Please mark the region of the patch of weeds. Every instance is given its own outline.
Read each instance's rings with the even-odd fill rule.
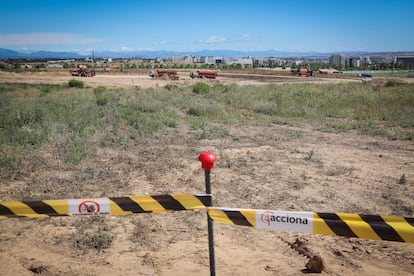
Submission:
[[[83,88],[84,86],[84,82],[82,81],[77,80],[73,79],[69,81],[68,82],[68,86],[74,88]]]
[[[355,168],[349,167],[335,167],[337,168],[333,168],[329,170],[328,169],[327,175],[330,176],[350,175],[351,175]]]
[[[303,132],[305,131],[299,131],[295,130],[291,132],[288,132],[288,135],[289,139],[296,139],[303,138],[305,133]]]
[[[293,126],[294,124],[294,120],[285,118],[284,119],[277,117],[272,117],[271,123],[273,124],[280,125],[284,125]]]
[[[163,104],[160,102],[156,100],[152,99],[144,99],[138,102],[137,101],[135,108],[139,111],[145,113],[161,113],[164,109],[165,108]]]
[[[210,91],[210,86],[208,84],[201,82],[197,82],[199,83],[194,84],[192,89],[193,93],[200,94],[208,94]]]
[[[105,96],[103,96],[96,99],[96,101],[97,105],[102,106],[106,105],[109,101],[109,98]]]
[[[52,88],[49,86],[44,86],[40,87],[40,96],[44,96],[48,94],[52,91]]]
[[[79,182],[85,182],[90,180],[93,179],[98,176],[98,173],[96,169],[89,167],[79,172],[75,177],[75,179]]]
[[[205,113],[209,111],[205,108],[201,106],[192,106],[188,109],[187,113],[188,115],[197,116],[201,116],[205,114]]]
[[[108,92],[106,91],[108,91],[106,87],[100,86],[99,86],[95,88],[94,91],[95,96],[99,96],[104,94]]]
[[[225,122],[231,120],[230,116],[227,113],[222,107],[219,103],[209,102],[196,102],[189,107],[187,111],[187,114],[201,118],[203,118],[203,120],[207,119],[211,121],[221,122]]]
[[[404,85],[404,83],[398,80],[389,80],[383,85],[386,87],[394,87]]]
[[[314,151],[312,150],[309,152],[308,152],[304,158],[305,161],[311,161],[314,157]]]
[[[279,111],[277,103],[273,102],[260,102],[256,104],[254,108],[254,112],[272,116],[275,115],[276,115],[280,112]]]
[[[9,171],[17,169],[19,165],[19,160],[14,154],[10,154],[6,153],[7,154],[1,154],[0,159],[0,171]]]
[[[195,135],[196,139],[200,140],[209,139],[219,139],[228,137],[230,135],[228,131],[225,129],[219,126],[214,126],[205,122],[201,122],[199,125],[194,127],[195,129]]]
[[[119,132],[115,133],[105,133],[103,137],[101,139],[100,145],[105,146],[107,147],[116,145],[121,146],[127,146],[128,144],[128,136]]]
[[[233,163],[231,158],[225,154],[222,150],[220,150],[220,154],[221,166],[225,168],[231,168],[233,167]]]
[[[48,111],[46,106],[36,101],[34,104],[25,104],[24,102],[12,102],[8,105],[0,104],[1,109],[0,112],[0,143],[3,144],[3,143],[13,145],[37,145],[47,140],[49,134],[46,122],[48,121]]]
[[[149,230],[147,225],[145,225],[138,217],[131,222],[134,224],[134,228],[131,234],[130,239],[132,241],[136,243],[139,243],[146,239],[148,235]]]
[[[109,96],[108,95],[107,90],[105,87],[99,86],[98,87],[94,89],[94,93],[96,98],[96,102],[98,106],[103,106],[107,104],[108,104],[109,100]]]
[[[356,127],[351,123],[329,123],[324,126],[319,128],[320,131],[322,131],[330,133],[336,133],[345,132],[353,129]]]
[[[87,139],[83,137],[75,137],[75,139],[68,144],[66,151],[66,162],[72,164],[76,165],[81,163],[82,160],[89,158],[93,156],[96,150],[92,147]]]
[[[156,233],[161,226],[155,221],[150,224],[143,221],[148,221],[148,217],[143,219],[137,218],[131,221],[134,226],[134,228],[131,235],[129,239],[134,243],[147,250],[155,251],[155,250],[159,249],[159,245],[156,240],[151,236]]]
[[[129,125],[132,127],[128,129],[129,138],[139,142],[152,137],[164,131],[166,127],[176,127],[177,123],[174,118],[174,114],[168,112],[160,111],[161,112],[150,113],[146,113],[140,112],[136,113],[135,117],[130,119]]]
[[[177,90],[178,88],[178,86],[174,84],[167,84],[165,87],[166,89],[170,91],[173,90]]]
[[[214,92],[219,93],[226,93],[229,89],[230,88],[226,85],[222,84],[218,83],[220,84],[216,84],[212,87]]]
[[[75,226],[77,230],[72,234],[72,238],[74,241],[74,246],[77,250],[81,250],[85,253],[91,250],[95,250],[99,253],[104,249],[106,249],[110,247],[114,238],[112,234],[109,226],[106,222],[104,217],[95,216],[97,217],[90,217],[80,218],[80,219]]]

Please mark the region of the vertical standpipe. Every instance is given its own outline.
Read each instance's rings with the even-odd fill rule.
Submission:
[[[199,160],[202,164],[202,168],[205,172],[205,176],[206,194],[212,194],[211,187],[210,172],[214,167],[214,163],[217,159],[217,156],[212,152],[206,151],[199,154]],[[216,276],[215,269],[215,264],[214,241],[214,235],[213,222],[211,218],[210,218],[207,213],[208,235],[209,250],[210,272],[210,276]],[[212,203],[213,206],[213,200]]]

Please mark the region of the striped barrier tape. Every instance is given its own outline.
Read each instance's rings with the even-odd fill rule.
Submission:
[[[0,202],[0,219],[15,217],[21,217],[40,218],[54,216],[91,215],[127,215],[135,213],[158,212],[166,212],[188,210],[204,209],[211,205],[211,195],[171,194],[166,195],[144,196],[117,197],[84,199],[51,200],[33,201],[18,201]]]
[[[365,215],[346,213],[297,212],[247,209],[221,208],[212,207],[207,209],[209,215],[212,220],[219,223],[248,226],[258,228],[274,230],[338,236],[354,237],[364,239],[383,240],[414,243],[414,218],[395,216]]]

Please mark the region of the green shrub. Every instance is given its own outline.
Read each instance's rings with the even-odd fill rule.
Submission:
[[[105,95],[97,97],[96,101],[97,105],[102,106],[106,105],[109,101],[109,98],[106,96]]]
[[[189,115],[201,117],[207,117],[207,118],[211,117],[215,117],[218,115],[223,113],[223,111],[221,110],[219,105],[212,103],[196,103],[188,108],[187,113]]]
[[[50,93],[52,90],[50,86],[42,86],[44,87],[40,87],[40,91],[42,95],[44,95]]]
[[[199,82],[194,85],[193,86],[193,92],[197,94],[205,94],[209,93],[210,89],[210,86],[208,84],[201,82]]]
[[[169,90],[169,91],[178,89],[178,86],[173,84],[168,84],[164,87],[168,90]]]
[[[69,81],[68,84],[69,87],[79,88],[83,88],[84,86],[84,85],[83,81],[80,81],[78,80],[73,79]]]
[[[101,86],[98,86],[98,87],[94,89],[94,93],[96,97],[96,101],[97,105],[102,106],[106,105],[109,101],[109,96],[107,95],[108,93],[106,88]]]
[[[107,88],[102,86],[99,86],[94,89],[94,94],[97,96],[101,95],[107,92]]]

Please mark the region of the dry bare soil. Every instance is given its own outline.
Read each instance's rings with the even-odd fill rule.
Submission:
[[[78,165],[65,164],[58,145],[49,145],[39,150],[43,157],[39,166],[34,166],[30,155],[18,171],[4,176],[0,181],[0,200],[19,200],[26,198],[37,198],[64,195],[66,189],[76,189],[80,197],[91,197],[204,192],[204,173],[197,159],[202,150],[213,150],[218,156],[216,167],[212,172],[214,206],[296,211],[341,212],[408,216],[412,218],[414,209],[414,143],[410,141],[395,141],[376,136],[368,136],[352,131],[340,134],[320,132],[309,126],[297,127],[275,125],[270,127],[226,127],[230,135],[218,140],[198,140],[187,126],[181,125],[142,145],[127,148],[99,148],[95,159]],[[43,219],[5,219],[0,221],[0,275],[209,275],[206,212],[202,210],[159,214],[140,214],[121,217],[55,217]],[[215,224],[216,275],[302,275],[308,272],[305,267],[309,259],[292,246],[299,244],[309,252],[322,258],[325,267],[321,275],[414,275],[414,244],[283,232],[272,232],[246,227]],[[95,81],[101,78],[108,84],[113,77],[97,77],[87,81]],[[146,86],[138,79],[133,85]],[[400,181],[402,174],[407,181]]]
[[[109,87],[132,87],[137,86],[144,88],[163,86],[168,84],[183,85],[192,85],[201,79],[191,79],[188,71],[178,71],[179,79],[174,81],[164,78],[150,78],[147,71],[127,72],[122,73],[118,72],[97,72],[97,76],[90,78],[71,77],[67,70],[56,71],[31,73],[31,72],[18,73],[0,72],[0,82],[31,83],[65,84],[72,79],[81,79],[87,86],[92,87],[102,86]],[[272,74],[268,72],[252,73],[247,74],[235,71],[227,71],[225,72],[219,72],[219,77],[214,80],[203,80],[211,84],[221,83],[223,84],[236,83],[239,85],[261,85],[271,83],[288,83],[297,82],[306,83],[333,83],[341,81],[360,81],[355,77],[339,76],[318,75],[318,77],[308,78],[291,75],[290,73],[280,73]]]

